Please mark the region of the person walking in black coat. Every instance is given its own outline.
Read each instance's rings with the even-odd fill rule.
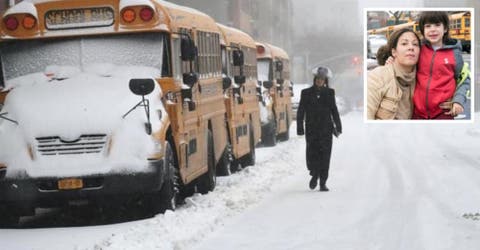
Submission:
[[[310,189],[315,189],[320,178],[320,191],[329,191],[326,185],[329,169],[332,145],[332,133],[337,137],[342,133],[342,126],[336,103],[334,90],[328,87],[328,82],[331,77],[331,72],[328,68],[322,67],[318,67],[314,72],[314,83],[312,87],[302,90],[301,97],[297,113],[297,135],[305,135],[306,141],[306,157],[307,167],[312,177],[309,184]],[[305,120],[305,131],[304,128],[304,118]]]

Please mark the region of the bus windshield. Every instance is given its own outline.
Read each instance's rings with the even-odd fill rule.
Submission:
[[[262,59],[264,60],[258,60],[257,66],[258,72],[258,80],[261,81],[266,81],[271,80],[271,75],[270,60],[266,59],[268,60]]]
[[[164,35],[155,33],[130,34],[80,37],[13,41],[1,43],[0,49],[1,63],[3,67],[3,76],[5,80],[9,80],[26,75],[45,71],[46,67],[51,65],[68,66],[76,67],[81,70],[86,66],[98,63],[106,63],[118,65],[135,66],[145,66],[160,69],[162,68],[163,43]]]

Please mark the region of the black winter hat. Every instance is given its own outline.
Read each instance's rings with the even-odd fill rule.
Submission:
[[[314,79],[315,78],[319,78],[328,79],[332,77],[332,73],[331,70],[326,67],[324,67],[320,66],[313,70]]]

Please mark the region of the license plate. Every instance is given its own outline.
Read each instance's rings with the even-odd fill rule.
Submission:
[[[71,178],[69,179],[63,179],[58,181],[58,189],[63,190],[79,189],[83,187],[83,180],[81,179]]]
[[[46,28],[51,30],[66,29],[79,28],[92,27],[109,26],[114,23],[114,13],[112,7],[94,7],[90,8],[68,9],[55,10],[48,11],[45,15],[45,22]]]

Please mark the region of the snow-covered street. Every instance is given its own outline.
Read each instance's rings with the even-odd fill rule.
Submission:
[[[0,229],[0,244],[2,249],[247,249],[448,249],[477,249],[480,244],[480,169],[480,128],[474,124],[363,124],[361,112],[352,112],[342,117],[345,133],[334,141],[328,193],[308,189],[309,178],[305,165],[305,138],[295,136],[296,127],[292,124],[290,140],[273,148],[257,148],[257,164],[229,177],[221,177],[215,191],[207,195],[197,195],[187,200],[187,204],[173,212],[168,212],[146,220],[101,226],[30,229]],[[474,119],[480,119],[478,112]]]

